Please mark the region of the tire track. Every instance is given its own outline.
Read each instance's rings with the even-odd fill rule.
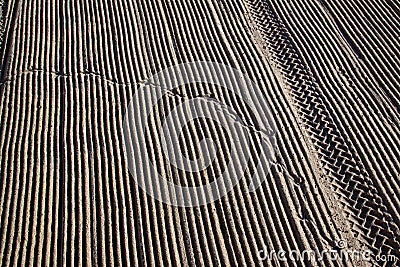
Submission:
[[[337,102],[342,104],[341,110],[334,106],[330,106],[331,110],[336,110],[338,118],[343,125],[337,124],[342,128],[348,139],[351,139],[357,151],[353,152],[363,160],[370,175],[375,181],[379,187],[382,197],[391,199],[385,201],[391,205],[392,213],[396,214],[393,219],[398,219],[397,207],[395,206],[399,203],[395,193],[384,193],[388,191],[398,190],[398,183],[396,178],[392,179],[398,175],[397,164],[397,150],[394,144],[398,142],[395,125],[387,123],[390,120],[388,115],[383,116],[385,107],[383,102],[378,100],[381,98],[373,92],[377,86],[361,79],[366,74],[357,77],[357,71],[353,77],[346,77],[344,81],[342,76],[336,72],[335,65],[331,66],[327,65],[324,73],[331,73],[332,78],[327,76],[328,80],[322,79],[321,80],[325,87],[321,87],[330,89],[325,91],[325,96],[328,98],[327,103],[333,103]],[[349,69],[353,63],[345,61],[352,56],[350,55],[345,58],[332,58],[332,55],[340,55],[345,52],[327,53],[318,52],[325,57],[320,60],[329,61],[335,60],[339,66],[342,65],[348,70],[343,72],[351,73]],[[312,47],[312,49],[303,52],[306,56],[314,54],[319,50]],[[342,84],[343,91],[338,91],[334,84]],[[321,73],[315,76],[322,77]],[[341,47],[338,43],[337,47]],[[386,110],[391,111],[387,107]],[[375,166],[383,166],[378,168]],[[302,35],[297,35],[298,38]]]
[[[317,56],[318,60],[329,62],[333,60],[338,65],[343,67],[343,72],[351,74],[344,77],[346,85],[340,95],[336,96],[337,88],[331,85],[343,83],[342,70],[338,76],[336,69],[329,65],[323,66],[329,75],[319,80],[325,85],[321,88],[330,88],[325,90],[328,103],[343,102],[342,99],[346,99],[346,105],[352,105],[341,110],[333,106],[330,107],[337,112],[339,118],[342,123],[348,138],[353,142],[355,149],[354,153],[363,161],[370,176],[375,182],[384,202],[387,203],[396,225],[399,221],[397,191],[399,190],[397,177],[399,172],[398,165],[398,126],[393,122],[397,121],[395,108],[389,104],[392,101],[379,92],[379,82],[374,80],[372,72],[380,67],[374,63],[379,61],[384,64],[385,60],[393,53],[393,49],[387,49],[385,57],[374,57],[373,60],[366,59],[366,63],[350,60],[352,54],[341,48],[340,44],[331,44],[332,38],[328,41],[324,40],[324,36],[329,36],[328,30],[331,28],[335,29],[335,25],[330,25],[328,16],[327,25],[317,27],[310,25],[316,23],[321,23],[316,15],[321,8],[318,3],[312,4],[299,5],[292,10],[300,10],[304,8],[311,11],[294,13],[297,21],[290,26],[296,34],[297,40],[301,41],[302,51],[316,73],[316,77],[323,77],[311,57]],[[317,37],[326,44],[324,52],[316,47],[306,45],[302,39],[305,34],[313,38]],[[385,13],[377,13],[375,17],[369,17],[368,21],[371,26],[382,22],[380,15]],[[371,6],[357,5],[356,10],[364,10],[371,7],[377,9],[383,8],[381,4],[375,3]],[[386,44],[395,43],[395,38],[389,34],[382,34]],[[304,13],[310,14],[313,18],[307,27],[302,19]],[[347,20],[361,20],[357,13],[342,20],[345,24]],[[307,33],[300,33],[297,25],[303,25],[301,29],[316,29]],[[357,43],[376,42],[375,40],[368,41],[362,39],[365,37],[358,37]],[[395,25],[396,20],[388,19],[384,24]],[[282,7],[282,12],[289,7],[282,2]],[[366,64],[374,64],[373,68],[366,68]],[[381,29],[386,33],[391,27]],[[390,90],[395,92],[396,85]],[[397,60],[395,56],[388,60]],[[365,32],[366,37],[371,33]],[[396,73],[395,67],[391,72]],[[310,45],[314,42],[307,41]],[[391,13],[385,9],[384,12]],[[355,67],[355,71],[350,70]]]

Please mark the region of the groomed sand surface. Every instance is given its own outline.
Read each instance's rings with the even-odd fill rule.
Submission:
[[[373,266],[400,266],[400,102],[399,61],[400,3],[389,0],[331,0],[181,0],[114,1],[98,0],[10,0],[3,2],[0,86],[0,266],[7,266],[213,266],[371,266],[356,260],[332,259],[289,261],[259,259],[260,251],[292,251],[346,249],[372,252]],[[276,127],[275,159],[270,169],[262,169],[263,184],[253,193],[248,188],[258,163],[257,148],[262,131],[253,125],[254,114],[233,94],[214,84],[192,84],[176,88],[161,98],[148,120],[136,120],[131,135],[138,139],[147,124],[146,145],[153,163],[165,178],[185,186],[197,186],[215,180],[230,160],[232,135],[219,127],[216,121],[191,121],[181,135],[181,153],[195,159],[200,152],[199,141],[202,137],[212,138],[218,149],[217,157],[209,169],[194,173],[181,171],[171,167],[163,152],[159,134],[163,119],[174,107],[187,100],[202,98],[211,103],[223,103],[233,108],[244,120],[239,131],[250,131],[252,152],[244,177],[225,197],[199,207],[176,207],[158,201],[145,192],[135,181],[148,179],[151,168],[150,163],[129,171],[126,147],[145,145],[127,139],[123,132],[124,113],[140,88],[150,98],[163,87],[146,82],[152,75],[177,64],[200,61],[218,62],[238,70],[257,84],[256,100],[261,108],[268,107]],[[144,98],[134,104],[140,111],[149,112],[148,99]],[[177,116],[184,121],[188,113],[182,110]],[[151,184],[151,190],[160,190],[157,184]],[[392,254],[391,260],[376,260]],[[210,113],[217,111],[204,105]]]

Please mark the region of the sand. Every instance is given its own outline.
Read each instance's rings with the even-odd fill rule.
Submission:
[[[371,252],[374,266],[398,266],[400,254],[400,176],[399,5],[396,1],[254,0],[159,1],[49,0],[26,1],[6,1],[3,5],[2,21],[0,110],[0,265],[105,266],[369,266],[357,260],[333,259],[289,261],[259,259],[260,250],[271,251],[348,249]],[[216,159],[208,169],[197,172],[181,171],[169,164],[161,142],[160,131],[164,119],[173,108],[190,99],[197,99],[207,112],[220,116],[214,106],[219,103],[232,107],[241,119],[237,132],[227,133],[218,124],[223,121],[197,121],[189,123],[180,137],[181,153],[194,160],[201,152],[199,142],[203,137],[211,138],[217,146]],[[236,137],[250,131],[250,159],[243,177],[233,172],[230,177],[239,181],[225,196],[200,206],[181,207],[167,204],[154,198],[137,181],[147,182],[153,165],[164,178],[182,186],[198,186],[216,180],[230,162],[240,160],[240,155],[231,155]],[[210,84],[190,84],[168,91],[153,109],[149,99],[166,88],[158,84],[148,83],[148,79],[159,72],[177,64],[203,61],[220,63],[238,70],[257,85],[257,91],[248,98],[258,109],[249,109],[242,100],[222,87]],[[253,191],[248,189],[257,167],[265,163],[257,154],[266,129],[258,129],[254,119],[268,110],[275,125],[274,158],[270,166],[261,168],[261,185]],[[127,109],[132,100],[139,113],[152,112],[147,120],[135,119],[131,134],[135,139],[129,140],[122,129]],[[138,158],[128,158],[129,146],[136,151],[147,147],[151,160],[132,170],[130,164],[143,162]],[[183,120],[190,115],[182,108],[176,116]],[[160,184],[150,183],[148,190],[161,191]],[[376,261],[387,254],[396,256],[390,261]],[[179,192],[166,192],[173,197],[182,197]],[[136,98],[138,90],[144,90],[143,96]],[[199,73],[206,73],[210,69],[200,68]]]

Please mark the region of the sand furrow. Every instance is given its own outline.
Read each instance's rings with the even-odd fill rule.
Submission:
[[[1,47],[0,102],[0,265],[105,266],[261,266],[358,266],[359,262],[324,259],[317,263],[310,261],[261,261],[259,251],[321,250],[335,248],[339,239],[345,239],[353,249],[365,244],[377,255],[384,253],[398,254],[399,192],[399,122],[398,57],[396,3],[369,3],[354,0],[345,5],[340,1],[302,1],[294,3],[287,1],[176,1],[33,0],[5,2],[2,10],[4,30]],[[252,110],[246,101],[226,88],[215,84],[187,84],[170,90],[148,79],[160,71],[178,64],[199,61],[217,62],[236,68],[258,86],[247,99],[258,108]],[[216,180],[232,164],[242,165],[247,149],[250,156],[243,177],[232,170],[219,189],[229,188],[238,179],[237,185],[224,197],[202,206],[175,207],[161,202],[148,194],[162,192],[187,203],[212,199],[212,195],[208,190],[189,199],[182,188],[170,191],[160,182],[151,180],[155,168],[160,175],[178,185],[199,186]],[[259,127],[256,118],[267,114],[276,124],[276,156],[271,167],[261,160],[261,147],[266,130]],[[231,88],[244,86],[240,81],[227,78],[225,69],[200,64],[184,70],[192,77],[211,77],[218,74]],[[196,161],[203,152],[201,142],[205,137],[215,141],[216,156],[211,166],[202,170],[205,159]],[[171,162],[179,153],[193,160],[192,171],[179,169]],[[173,129],[185,124],[181,132],[164,136],[163,125],[173,112]],[[255,192],[248,191],[259,163],[262,167],[259,176],[265,180]],[[166,150],[163,141],[179,140],[179,151]],[[122,128],[127,113],[135,117],[129,124],[129,139]],[[174,73],[165,82],[184,81],[183,75]],[[199,103],[195,111],[181,105],[191,101]],[[191,118],[200,111],[215,119]],[[162,98],[152,107],[151,102],[162,92]],[[235,126],[230,132],[222,126],[231,124]],[[149,192],[142,190],[141,183],[148,185]],[[150,161],[140,158],[146,151]],[[237,141],[249,135],[249,142]],[[144,119],[138,115],[148,113],[149,117]],[[387,12],[394,16],[385,20]]]

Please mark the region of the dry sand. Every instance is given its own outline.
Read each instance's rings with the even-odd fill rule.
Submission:
[[[275,251],[336,249],[341,239],[349,249],[372,252],[374,259],[387,255],[400,256],[400,122],[399,50],[400,6],[397,1],[384,0],[360,1],[291,0],[117,1],[93,0],[60,1],[56,0],[14,1],[3,3],[3,35],[1,48],[0,129],[0,265],[105,266],[259,266],[364,266],[360,261],[324,258],[320,261],[262,261],[257,257],[260,250]],[[141,189],[133,178],[145,179],[150,167],[145,165],[136,172],[129,172],[122,126],[125,110],[136,91],[151,75],[176,64],[197,61],[219,62],[240,70],[256,83],[271,110],[276,126],[276,164],[264,173],[264,182],[254,193],[247,190],[258,157],[251,158],[244,179],[225,197],[200,207],[174,207],[154,199]],[[158,168],[174,183],[192,186],[213,181],[229,159],[229,136],[211,122],[189,124],[183,136],[182,150],[189,155],[198,153],[197,135],[210,136],[220,149],[216,160],[208,171],[193,174],[170,169],[159,144],[158,130],[165,115],[184,98],[207,97],[230,105],[246,119],[249,111],[236,98],[217,86],[194,84],[182,87],[161,101],[151,120],[137,122],[139,126],[150,124],[148,144]],[[399,266],[400,260],[392,261],[371,262],[379,266]],[[148,84],[149,95],[158,87]],[[145,101],[140,108],[146,110]]]

